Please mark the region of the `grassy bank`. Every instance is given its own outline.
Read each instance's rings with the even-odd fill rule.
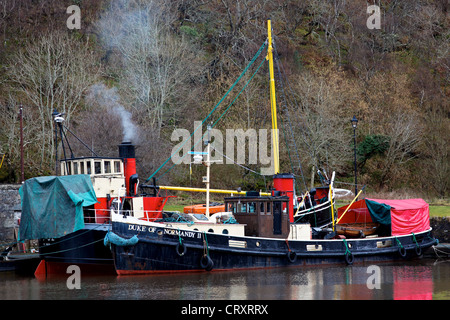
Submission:
[[[166,211],[176,211],[183,212],[184,205],[174,204],[169,204],[164,207],[165,212]]]
[[[430,216],[433,217],[442,217],[446,216],[446,217],[450,216],[450,206],[440,205],[430,205]]]

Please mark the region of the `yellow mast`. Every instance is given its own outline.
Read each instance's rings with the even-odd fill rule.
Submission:
[[[268,20],[268,53],[266,58],[269,62],[270,86],[270,96],[271,108],[272,126],[273,148],[272,152],[274,157],[274,172],[275,174],[279,173],[279,146],[278,139],[277,116],[276,106],[275,83],[274,75],[273,58],[273,51],[271,30],[271,20]]]

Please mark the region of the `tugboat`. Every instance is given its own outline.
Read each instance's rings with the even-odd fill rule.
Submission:
[[[111,228],[111,210],[119,210],[125,216],[129,215],[147,221],[161,219],[164,206],[170,196],[154,189],[138,188],[139,181],[136,169],[135,146],[130,142],[122,142],[119,146],[119,156],[115,158],[95,157],[66,157],[60,161],[60,175],[54,176],[38,177],[26,180],[20,191],[22,202],[22,212],[19,231],[20,239],[39,239],[39,256],[41,260],[35,272],[35,276],[46,276],[52,274],[65,274],[69,265],[78,265],[83,273],[115,273],[113,258],[109,249],[103,243],[106,235]],[[63,119],[60,113],[54,112],[55,126],[58,125],[63,136]]]
[[[362,237],[347,237],[336,232],[338,225],[333,223],[332,228],[323,227],[319,231],[308,223],[291,223],[292,213],[292,198],[280,193],[289,193],[284,190],[274,190],[271,196],[261,195],[257,192],[249,192],[245,195],[224,198],[227,220],[233,219],[236,223],[227,223],[222,219],[214,219],[222,213],[215,213],[203,223],[191,222],[159,222],[141,221],[117,211],[111,215],[112,225],[111,235],[122,240],[109,243],[114,257],[116,272],[120,275],[221,270],[263,268],[312,265],[317,264],[350,264],[372,261],[387,261],[421,256],[424,250],[436,244],[437,240],[432,237],[429,221],[428,205],[422,199],[410,200],[396,200],[396,206],[404,205],[407,209],[407,221],[403,212],[390,207],[385,213],[391,221],[382,228],[377,229],[380,233],[373,232]],[[345,225],[355,223],[360,224],[373,222],[368,208],[363,216],[360,209],[347,210],[348,216],[343,215],[341,209],[339,218],[345,218]],[[274,180],[280,179],[293,181],[285,175],[274,175]],[[377,200],[382,205],[390,200]]]
[[[120,275],[177,272],[193,272],[218,270],[265,268],[325,264],[350,264],[369,261],[382,261],[421,256],[422,251],[437,243],[431,234],[428,205],[423,201],[407,201],[408,212],[404,216],[394,208],[401,205],[401,201],[389,206],[382,199],[370,204],[366,203],[367,209],[364,215],[359,215],[360,211],[354,206],[359,193],[348,207],[341,210],[334,211],[334,172],[328,186],[310,193],[308,202],[296,197],[294,187],[294,175],[289,173],[279,174],[278,141],[275,133],[273,147],[274,163],[273,190],[268,195],[253,191],[224,198],[225,212],[210,215],[207,208],[203,224],[193,220],[180,222],[146,221],[125,214],[120,210],[111,211],[112,228],[105,238],[105,243],[111,248],[116,271]],[[270,78],[270,90],[272,114],[272,128],[276,131],[276,106],[273,67],[271,28],[268,20],[268,55]],[[363,237],[351,238],[339,232],[352,223],[355,230],[362,223],[376,223],[382,225],[371,232],[356,232]],[[206,182],[209,191],[210,144],[208,140],[205,165],[208,171]],[[310,213],[319,213],[320,222],[305,218]],[[384,207],[383,213],[379,214],[374,207]],[[347,226],[338,226],[340,221]],[[209,202],[209,196],[207,192],[207,207]]]

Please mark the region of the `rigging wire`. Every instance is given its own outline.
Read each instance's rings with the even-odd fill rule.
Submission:
[[[196,131],[200,128],[225,99],[228,95],[234,88],[248,70],[253,63],[254,63],[261,53],[266,46],[267,45],[267,41],[265,41],[250,62],[243,71],[238,78],[229,89],[221,99],[216,105],[202,121],[201,123],[194,131],[190,136],[190,138],[194,135]],[[173,155],[178,153],[186,142],[189,140],[185,140],[176,151],[171,154],[168,159],[166,159],[162,165],[148,178],[146,179],[146,183],[147,182],[159,172],[167,163],[172,157]],[[172,166],[169,170],[173,167],[174,166]],[[166,172],[164,174],[168,172],[166,170]]]
[[[70,133],[81,143],[93,154],[98,157],[100,156],[96,153],[85,143],[72,132],[68,127],[63,124],[63,127]],[[66,140],[67,142],[67,137]]]
[[[213,147],[212,145],[211,147],[214,151],[218,153],[225,158],[233,162],[233,164],[234,164],[248,171],[258,175],[264,176],[264,175],[245,166],[234,161],[235,160],[231,158],[221,152]]]
[[[253,74],[240,91],[224,111],[219,117],[211,126],[213,129],[218,122],[220,120],[224,117],[226,113],[245,89],[257,73],[266,60],[264,58]],[[200,141],[195,142],[193,146],[192,145],[191,150],[193,150],[198,143],[202,141],[203,141],[203,139],[207,134],[207,132],[202,135],[202,138],[198,140]],[[174,163],[170,168],[165,171],[160,177],[155,180],[157,180],[161,178],[171,170],[175,165]],[[167,162],[171,157],[171,156],[179,151],[184,143],[183,143],[177,151],[171,155],[169,159],[165,161]],[[196,130],[202,126],[203,122],[202,123],[202,124],[192,133],[190,137],[194,134]],[[183,157],[185,156],[184,154]]]

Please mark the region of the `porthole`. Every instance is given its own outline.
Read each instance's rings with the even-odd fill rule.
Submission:
[[[256,241],[256,246],[259,247],[260,247],[261,243],[258,241]]]
[[[213,233],[214,233],[214,231],[211,227],[208,231],[208,232]]]
[[[222,234],[229,234],[229,231],[227,229],[223,229]]]

